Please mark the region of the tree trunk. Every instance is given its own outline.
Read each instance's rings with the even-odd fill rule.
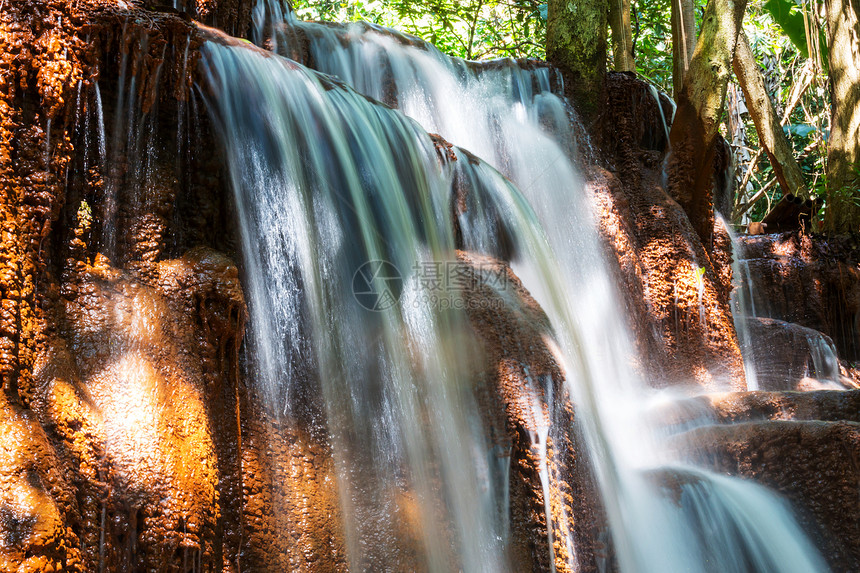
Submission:
[[[678,106],[670,135],[671,150],[667,168],[669,193],[682,206],[706,248],[710,250],[712,244],[713,226],[712,190],[714,169],[715,149],[714,144],[723,110],[734,51],[747,0],[710,0],[706,8],[700,36],[681,90],[676,99]]]
[[[635,71],[635,62],[634,58],[630,9],[630,0],[609,0],[609,21],[612,32],[614,66],[616,71]]]
[[[745,97],[747,106],[756,128],[760,143],[768,157],[778,181],[784,193],[807,198],[808,194],[802,171],[794,156],[792,147],[783,130],[782,126],[766,90],[763,77],[744,33],[739,33],[733,64],[734,71]]]
[[[677,99],[682,90],[684,79],[696,46],[696,36],[695,17],[693,0],[672,0],[671,20],[673,44],[673,95]]]
[[[606,56],[608,7],[605,0],[549,0],[548,6],[547,37],[547,59],[563,73],[567,95],[574,101],[578,110],[586,121],[590,122],[594,119],[602,96],[606,65]]]
[[[825,228],[832,232],[860,231],[860,208],[856,203],[860,198],[857,170],[860,169],[860,63],[857,55],[860,50],[860,30],[857,7],[853,7],[848,0],[826,0],[826,15],[829,49],[829,71],[832,93],[831,128],[827,152],[827,209]]]

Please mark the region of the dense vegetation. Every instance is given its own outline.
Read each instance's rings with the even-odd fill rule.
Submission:
[[[447,54],[468,59],[543,57],[547,14],[547,3],[533,0],[356,0],[347,2],[331,0],[294,0],[294,8],[301,18],[307,20],[347,21],[362,20],[398,29],[431,42]]]
[[[785,189],[767,153],[762,151],[762,136],[757,130],[736,74],[729,79],[725,108],[720,121],[720,131],[732,147],[736,163],[736,198],[731,219],[739,227],[764,218],[787,192],[818,199],[812,227],[837,231],[860,231],[860,219],[854,217],[850,225],[832,213],[838,208],[841,214],[860,206],[855,164],[840,167],[840,182],[828,181],[828,138],[831,128],[833,87],[828,74],[828,49],[829,37],[825,2],[817,0],[756,0],[748,4],[742,25],[772,106],[803,179],[792,189]],[[545,57],[548,3],[535,0],[321,0],[294,0],[294,8],[302,19],[343,21],[362,20],[396,28],[429,41],[448,54],[470,59]],[[671,95],[679,86],[673,87],[673,52],[674,46],[672,0],[609,0],[608,12],[629,10],[629,28],[635,70],[638,76]],[[695,15],[694,37],[700,31],[707,0],[673,0],[690,8]],[[619,36],[615,33],[606,56],[608,70],[620,67],[612,52]]]

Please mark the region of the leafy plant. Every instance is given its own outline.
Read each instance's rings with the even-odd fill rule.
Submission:
[[[763,6],[781,28],[785,34],[804,57],[809,58],[810,54],[807,38],[807,24],[801,6],[790,0],[767,0]],[[819,29],[817,32],[819,36],[819,43],[823,62],[827,61],[827,49],[823,30]]]
[[[766,88],[780,118],[785,118],[784,129],[791,143],[810,195],[823,197],[825,190],[826,141],[829,134],[830,96],[824,71],[807,58],[803,11],[790,0],[783,2],[777,16],[782,18],[787,14],[793,17],[781,23],[771,14],[775,0],[750,3],[744,29],[765,80]],[[751,171],[746,188],[737,188],[736,208],[755,198],[755,203],[743,213],[743,217],[734,223],[739,224],[763,219],[782,197],[784,193],[775,180],[773,169],[765,155],[756,153],[760,146],[754,124],[741,105],[740,114],[744,137],[733,145],[738,166],[738,180],[743,182],[746,171]],[[795,35],[796,42],[785,32],[792,21],[800,27],[803,50],[797,45],[801,38]],[[752,157],[757,157],[756,163],[750,163]],[[806,9],[814,11],[814,5]]]
[[[544,47],[547,12],[547,3],[535,0],[353,0],[347,2],[295,0],[294,7],[299,17],[306,20],[350,21],[361,20],[395,28],[428,41],[447,54],[468,59],[483,59],[503,57],[526,58],[543,58],[545,51]]]
[[[819,195],[822,199],[817,215],[817,224],[820,229],[830,209],[839,206],[851,205],[860,208],[860,164],[852,164],[851,169],[854,174],[853,180],[847,185],[835,190],[828,192],[824,183],[819,191]]]

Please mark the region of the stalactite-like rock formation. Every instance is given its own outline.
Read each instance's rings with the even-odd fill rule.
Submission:
[[[728,385],[737,390],[746,389],[743,365],[731,315],[731,249],[726,232],[719,226],[715,229],[713,249],[706,250],[680,205],[670,198],[662,186],[660,169],[667,145],[672,108],[649,91],[646,85],[624,74],[610,74],[607,83],[608,99],[597,143],[607,161],[609,169],[595,167],[589,176],[599,211],[597,215],[601,233],[609,247],[611,257],[619,262],[619,279],[628,304],[641,354],[648,362],[642,365],[644,372],[656,386],[693,383],[712,388]]]
[[[0,187],[0,213],[3,221],[2,246],[0,341],[0,376],[3,392],[2,440],[3,474],[0,483],[0,523],[5,537],[0,552],[0,570],[11,571],[80,570],[82,558],[77,534],[67,520],[74,511],[74,492],[62,470],[52,443],[30,407],[35,397],[34,368],[46,340],[44,316],[45,292],[42,279],[46,271],[41,253],[52,223],[58,216],[64,192],[62,176],[69,164],[71,147],[61,128],[48,133],[47,125],[68,122],[71,106],[66,105],[75,82],[81,78],[80,47],[73,36],[57,31],[55,21],[65,15],[52,5],[37,6],[25,3],[5,8],[0,16]]]
[[[238,570],[242,502],[238,413],[239,356],[246,311],[237,269],[228,257],[201,245],[203,224],[190,219],[224,209],[217,192],[200,193],[200,178],[182,182],[175,160],[149,139],[142,149],[131,148],[140,122],[148,121],[145,137],[168,140],[156,127],[161,107],[175,113],[187,99],[189,48],[194,42],[192,27],[181,18],[142,11],[128,13],[107,2],[25,2],[4,7],[0,20],[3,65],[1,102],[0,209],[4,213],[2,293],[3,326],[3,465],[0,494],[4,542],[0,551],[0,571],[168,570],[171,566],[201,570]],[[192,191],[177,200],[182,183]],[[114,103],[124,93],[127,107]]]
[[[289,424],[251,385],[243,345],[247,313],[234,226],[234,209],[202,99],[192,88],[202,39],[191,17],[239,37],[248,33],[252,0],[191,0],[179,3],[183,14],[152,0],[125,7],[110,0],[21,0],[0,4],[0,400],[0,571],[345,571],[349,567],[334,458],[319,397],[302,395]],[[726,234],[717,233],[714,247],[705,250],[681,208],[666,195],[659,178],[671,108],[628,76],[610,75],[607,84],[609,102],[600,121],[606,134],[596,142],[606,161],[589,172],[609,253],[615,257],[647,374],[656,387],[694,381],[704,387],[744,388],[742,364],[729,309],[731,276]],[[549,344],[545,315],[505,263],[463,252],[461,263],[507,279],[505,293],[482,285],[462,293],[481,356],[472,378],[493,438],[497,464],[508,472],[511,526],[509,556],[517,571],[571,571],[594,571],[613,566],[611,540],[579,433],[569,431],[577,417]],[[856,568],[856,514],[839,511],[856,479],[856,393],[729,394],[697,401],[720,422],[745,422],[703,430],[694,436],[713,467],[770,484],[805,510],[805,522],[833,539],[833,566]],[[749,265],[772,268],[770,295],[784,287],[784,310],[795,306],[799,292],[810,316],[789,318],[831,335],[841,350],[856,347],[848,312],[834,318],[834,301],[856,302],[848,279],[857,268],[840,263],[821,271],[802,238],[748,240]],[[393,491],[398,532],[419,529],[414,491]],[[414,569],[420,542],[405,533],[403,546],[379,559],[398,570]],[[823,468],[815,466],[816,447],[826,452]]]
[[[241,483],[243,504],[241,522],[242,548],[241,564],[244,571],[344,571],[348,570],[334,463],[324,427],[320,423],[318,412],[312,414],[303,421],[304,432],[296,432],[293,426],[285,423],[255,394],[245,387],[241,395],[242,472]]]
[[[32,404],[62,457],[64,473],[77,492],[69,521],[84,543],[83,570],[97,570],[102,562],[116,569],[163,569],[172,563],[195,563],[208,569],[236,560],[239,544],[237,524],[239,514],[236,409],[237,362],[245,311],[235,266],[219,254],[196,250],[179,259],[162,261],[153,287],[99,259],[64,286],[61,302],[64,318],[36,372],[39,391]]]

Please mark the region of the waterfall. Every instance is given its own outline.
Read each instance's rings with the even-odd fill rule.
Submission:
[[[802,355],[808,354],[808,360],[798,360],[791,364],[775,363],[767,358],[773,354],[773,341],[762,335],[754,336],[749,322],[770,316],[766,313],[757,313],[755,300],[762,297],[757,291],[754,278],[751,274],[747,261],[743,260],[743,246],[738,240],[730,224],[719,213],[717,218],[730,236],[733,252],[732,270],[735,289],[732,295],[732,312],[744,362],[748,390],[759,390],[759,368],[764,378],[783,379],[789,383],[808,377],[813,377],[819,387],[840,390],[846,389],[840,383],[839,359],[834,343],[821,332],[795,324],[790,325],[793,331],[791,348]],[[788,326],[789,323],[776,322]],[[767,311],[759,307],[759,311]]]
[[[251,341],[270,400],[280,403],[289,417],[292,399],[305,383],[295,369],[313,369],[323,391],[339,476],[351,569],[368,571],[397,551],[385,546],[404,534],[392,526],[397,510],[390,501],[399,487],[414,493],[420,512],[420,538],[429,570],[505,571],[501,521],[483,462],[491,451],[466,382],[468,350],[461,313],[440,311],[421,303],[421,267],[453,262],[454,246],[447,199],[450,183],[443,177],[432,141],[415,123],[293,63],[249,50],[210,42],[202,49],[213,93],[209,100],[222,128],[241,225],[253,332]]]
[[[297,373],[312,371],[323,391],[345,515],[351,569],[385,569],[386,544],[402,533],[392,529],[392,492],[403,487],[414,493],[420,510],[422,554],[430,570],[507,571],[504,487],[486,465],[492,450],[466,379],[470,349],[463,313],[422,305],[422,267],[454,263],[455,222],[461,230],[464,249],[512,258],[512,268],[548,314],[555,336],[546,340],[566,374],[567,390],[576,406],[612,530],[613,543],[621,571],[752,571],[807,572],[827,570],[781,500],[760,486],[689,467],[683,455],[656,427],[649,414],[656,397],[633,367],[634,351],[592,218],[586,187],[573,160],[587,144],[570,128],[570,108],[552,89],[558,82],[550,68],[504,61],[482,66],[446,57],[424,42],[366,24],[337,28],[285,20],[273,45],[289,54],[284,26],[308,38],[310,59],[323,76],[291,61],[238,43],[211,40],[203,47],[204,94],[220,128],[240,218],[257,374],[270,398],[290,416],[291,399],[308,382]],[[454,218],[448,204],[453,181],[466,182],[475,208]],[[454,167],[440,164],[427,131],[438,133],[459,147]],[[537,424],[534,441],[544,445],[548,429]],[[356,304],[355,294],[372,295],[373,304]],[[374,104],[359,93],[397,107],[399,112]]]
[[[732,261],[732,269],[734,288],[731,301],[732,313],[744,363],[745,376],[748,390],[759,390],[755,359],[754,341],[749,331],[747,319],[755,315],[752,292],[753,286],[745,266],[741,260],[742,256],[741,248],[731,224],[721,215],[717,213],[717,220],[721,222],[730,238],[733,252]]]

